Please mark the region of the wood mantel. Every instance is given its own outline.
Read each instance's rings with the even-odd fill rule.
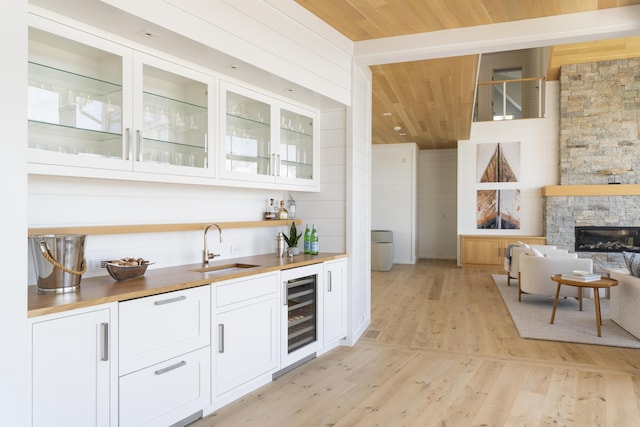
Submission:
[[[640,184],[603,184],[601,185],[555,185],[542,187],[541,191],[542,197],[567,196],[615,196],[640,195]]]

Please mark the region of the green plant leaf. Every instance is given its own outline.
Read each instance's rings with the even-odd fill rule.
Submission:
[[[301,238],[302,234],[302,233],[297,234],[297,228],[295,224],[295,221],[293,221],[290,227],[289,236],[285,235],[284,233],[284,238],[286,242],[289,247],[297,247],[299,239]]]

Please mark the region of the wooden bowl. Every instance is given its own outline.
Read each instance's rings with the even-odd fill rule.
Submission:
[[[119,265],[111,263],[106,263],[106,268],[108,272],[112,278],[119,281],[131,279],[142,276],[144,275],[150,262],[145,262],[140,265],[128,266]]]

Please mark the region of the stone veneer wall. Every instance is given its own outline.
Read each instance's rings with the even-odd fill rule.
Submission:
[[[640,172],[640,74],[640,58],[625,59],[563,66],[561,70],[560,88],[560,185],[583,184],[607,184],[611,177],[601,172],[608,169],[633,170],[617,177],[619,182],[631,184],[638,183]],[[548,243],[573,250],[575,246],[575,226],[640,226],[640,196],[570,196],[566,197],[547,197],[545,201],[545,230]],[[607,267],[624,267],[623,256],[618,253],[604,253],[582,252],[578,256],[593,258],[595,272]]]

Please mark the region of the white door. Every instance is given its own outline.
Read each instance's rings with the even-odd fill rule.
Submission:
[[[217,315],[214,326],[214,333],[215,339],[213,348],[215,365],[214,375],[215,381],[215,395],[219,396],[277,367],[277,323],[278,310],[276,297],[272,297],[256,299],[241,307]]]
[[[323,305],[324,345],[326,350],[337,345],[339,340],[346,337],[346,277],[347,260],[339,260],[325,263],[325,276]]]
[[[32,425],[36,427],[47,426],[57,427],[62,425],[70,427],[110,426],[110,370],[112,354],[109,348],[110,340],[110,308],[68,316],[51,320],[32,323]]]

